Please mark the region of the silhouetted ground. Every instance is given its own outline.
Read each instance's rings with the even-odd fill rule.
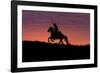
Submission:
[[[22,59],[23,62],[27,62],[40,61],[51,61],[55,60],[53,61],[58,60],[70,60],[85,59],[89,59],[90,57],[90,45],[80,46],[69,45],[69,46],[55,44],[51,44],[43,42],[35,41],[31,42],[33,41],[23,41],[23,48],[22,52],[23,50],[22,54],[23,58]]]

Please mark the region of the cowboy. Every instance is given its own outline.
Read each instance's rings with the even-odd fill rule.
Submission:
[[[58,32],[58,25],[57,27],[56,23],[53,23],[55,33],[56,32]]]
[[[57,37],[59,33],[58,26],[57,27],[56,23],[53,23],[55,33],[56,37]]]

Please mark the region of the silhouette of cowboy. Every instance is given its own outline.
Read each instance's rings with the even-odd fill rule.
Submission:
[[[48,30],[49,33],[50,31],[51,35],[52,36],[48,37],[48,42],[50,43],[55,41],[53,40],[59,39],[59,45],[60,43],[64,44],[63,40],[64,38],[64,40],[68,46],[69,44],[68,37],[62,33],[62,32],[58,30],[58,25],[57,27],[56,23],[52,23],[54,27],[50,26]]]
[[[57,27],[56,23],[52,23],[54,27],[55,36],[58,37],[59,33],[58,26]]]
[[[56,32],[58,32],[58,25],[57,27],[56,23],[53,23],[55,33]]]

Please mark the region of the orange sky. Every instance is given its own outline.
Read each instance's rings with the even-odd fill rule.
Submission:
[[[50,35],[51,34],[47,32],[48,28],[53,25],[51,24],[52,22],[56,23],[60,31],[68,37],[70,43],[73,44],[78,45],[82,45],[89,44],[90,42],[90,15],[87,13],[75,13],[59,12],[51,12],[35,11],[30,11],[24,10],[22,13],[23,27],[22,34],[23,42],[24,40],[31,41],[43,41],[47,42],[48,38]]]

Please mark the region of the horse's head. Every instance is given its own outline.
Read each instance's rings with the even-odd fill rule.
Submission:
[[[53,27],[49,27],[48,32],[50,32],[54,31],[54,28]]]

